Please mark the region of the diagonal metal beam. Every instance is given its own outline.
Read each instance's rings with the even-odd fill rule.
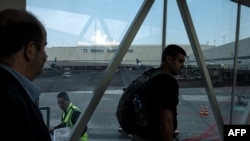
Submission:
[[[222,140],[223,141],[223,132],[224,124],[220,110],[218,104],[216,97],[215,92],[212,85],[211,81],[206,64],[205,63],[204,58],[202,53],[200,44],[198,40],[191,16],[187,5],[186,0],[177,0],[177,5],[178,3],[179,8],[184,24],[187,33],[191,44],[192,49],[194,53],[195,58],[197,61],[198,67],[199,67],[201,71],[201,75],[203,79],[209,102],[212,109],[219,133]]]
[[[74,126],[70,135],[68,141],[78,141],[81,134],[86,126],[97,106],[104,93],[108,86],[118,67],[129,48],[135,36],[142,24],[152,6],[154,2],[154,0],[144,0],[144,1],[136,16],[131,24],[131,25],[120,44],[116,53],[113,57],[111,61],[103,75],[101,80],[96,86],[96,87],[93,92],[93,96],[89,104],[84,113],[82,113]]]

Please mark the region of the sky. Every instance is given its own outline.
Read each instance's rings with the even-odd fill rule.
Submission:
[[[145,0],[64,0],[27,0],[27,10],[29,10],[41,20],[47,31],[47,36],[48,43],[47,47],[63,47],[87,45],[117,45],[120,43],[142,4]],[[187,0],[187,2],[200,44],[214,45],[216,46],[234,41],[235,35],[237,4],[229,0]],[[162,28],[162,16],[163,0],[155,0],[155,1],[146,18],[142,26],[136,36],[132,44],[144,44],[148,45],[153,44],[161,44]],[[168,0],[167,23],[167,31],[166,40],[167,44],[173,43],[182,44],[189,44],[189,42],[185,28],[177,5],[176,0]],[[250,9],[247,7],[242,6],[241,11],[240,38],[250,37],[250,16],[248,16]]]

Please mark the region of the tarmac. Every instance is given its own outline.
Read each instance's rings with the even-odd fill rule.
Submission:
[[[34,81],[37,85],[41,87],[42,92],[40,99],[39,106],[46,109],[42,111],[45,121],[48,126],[54,126],[60,123],[61,111],[57,105],[56,96],[60,91],[65,91],[70,95],[71,101],[75,104],[84,112],[92,98],[94,89],[97,83],[102,77],[104,71],[71,71],[72,77],[70,78],[62,78],[63,71],[59,70],[53,70],[51,71],[46,71]],[[220,136],[218,132],[212,111],[204,88],[202,82],[198,81],[180,81],[180,92],[178,110],[178,125],[179,133],[177,137],[181,141],[220,141]],[[109,86],[103,95],[91,118],[88,123],[88,127],[89,141],[129,141],[130,137],[126,133],[118,131],[119,125],[115,115],[116,108],[119,100],[122,94],[122,88],[126,87],[130,82],[143,71],[135,70],[133,71],[125,71],[117,72],[113,78]],[[229,95],[230,91],[230,87],[224,86],[215,89],[219,106],[225,123],[228,122],[229,112],[231,100]],[[237,105],[236,103],[234,110],[238,118],[243,114],[246,107],[245,105]],[[207,107],[207,114],[200,115],[201,106]],[[248,87],[242,88],[242,92],[248,91]],[[46,108],[49,110],[47,113]]]

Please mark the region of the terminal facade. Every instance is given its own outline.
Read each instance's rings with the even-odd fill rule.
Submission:
[[[61,62],[68,62],[67,65],[72,67],[77,66],[85,66],[88,62],[89,65],[98,64],[107,64],[112,58],[116,52],[119,46],[92,45],[84,45],[86,46],[66,47],[57,47],[45,48],[48,55],[48,62],[54,61],[55,56],[57,59],[57,65],[62,66],[67,64]],[[135,60],[138,58],[146,65],[156,66],[160,64],[160,57],[162,50],[161,45],[149,45],[151,46],[143,45],[131,45],[121,63],[121,65],[133,65],[137,62]],[[235,42],[231,42],[220,46],[215,46],[201,45],[201,49],[203,53],[204,59],[207,64],[219,64],[224,65],[225,68],[232,68],[234,58],[235,54]],[[249,38],[243,39],[239,41],[239,51],[237,56],[238,58],[239,67],[243,69],[250,69],[248,65],[244,66],[241,64],[250,64],[250,50],[249,46],[250,42],[250,36]],[[187,53],[188,57],[186,61],[187,65],[196,65],[196,60],[192,50],[191,46],[187,44],[179,44],[184,48]]]

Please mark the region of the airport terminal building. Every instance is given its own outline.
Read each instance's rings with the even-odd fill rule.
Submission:
[[[48,63],[52,62],[57,57],[57,66],[75,67],[80,66],[106,66],[110,61],[115,54],[119,46],[89,45],[84,46],[68,47],[57,47],[45,48],[48,55]],[[160,64],[162,48],[160,45],[132,45],[128,50],[126,54],[121,63],[121,65],[130,66],[128,65],[134,66],[137,58],[143,62],[143,64],[147,65],[156,66]],[[206,63],[223,64],[227,67],[232,67],[232,62],[234,61],[235,51],[235,42],[231,42],[223,45],[215,46],[201,45],[201,49],[203,52],[204,59]],[[250,37],[239,41],[238,64],[250,64],[250,47],[249,49],[250,41]],[[188,64],[192,65],[196,65],[195,57],[192,50],[191,46],[187,44],[180,44],[184,48],[187,53],[188,58],[186,60]]]

